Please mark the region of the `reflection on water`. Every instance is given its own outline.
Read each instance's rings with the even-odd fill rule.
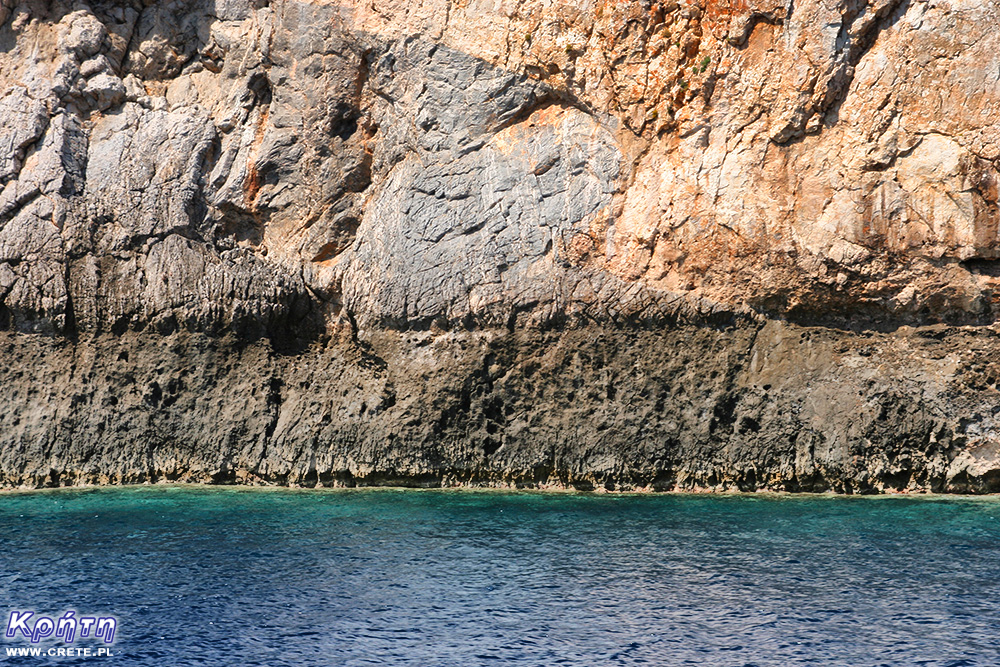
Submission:
[[[167,487],[0,495],[0,596],[4,623],[11,609],[33,609],[50,614],[75,609],[114,614],[120,619],[114,658],[100,664],[158,665],[701,665],[706,666],[869,665],[999,665],[1000,652],[1000,500],[735,496],[601,496],[412,491],[263,491]],[[8,664],[95,664],[96,659],[7,658]],[[3,647],[26,646],[0,637]]]

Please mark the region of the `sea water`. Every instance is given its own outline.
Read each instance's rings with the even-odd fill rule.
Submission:
[[[68,610],[118,619],[110,657],[49,657],[50,648],[104,648],[100,639],[0,638],[1,649],[40,647],[40,656],[12,657],[0,652],[0,662],[21,665],[411,665],[415,666],[522,665],[786,666],[791,665],[1000,665],[1000,500],[969,498],[669,495],[650,496],[393,490],[308,491],[178,487],[174,486],[0,494],[0,624],[15,610],[56,618]]]

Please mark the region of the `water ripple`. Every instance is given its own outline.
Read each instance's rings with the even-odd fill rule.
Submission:
[[[844,499],[741,496],[610,496],[388,491],[311,492],[184,488],[136,488],[0,495],[0,597],[10,609],[33,609],[50,614],[73,608],[119,616],[118,665],[386,665],[415,666],[536,665],[865,666],[992,667],[1000,663],[1000,502],[994,500],[915,498]],[[21,664],[75,664],[69,659],[25,658]]]

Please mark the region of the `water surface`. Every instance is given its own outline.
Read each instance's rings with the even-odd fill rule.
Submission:
[[[777,497],[773,496],[635,496],[384,490],[320,492],[169,487],[141,487],[0,495],[0,596],[4,626],[10,609],[34,609],[52,615],[68,609],[114,614],[120,623],[112,658],[0,658],[9,664],[234,665],[411,665],[420,667],[486,665],[699,665],[704,666],[873,665],[1000,666],[1000,502],[994,499]],[[20,645],[0,638],[5,648]]]

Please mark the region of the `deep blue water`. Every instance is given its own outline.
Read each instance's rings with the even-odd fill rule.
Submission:
[[[1000,499],[770,497],[766,496],[636,496],[417,491],[294,491],[148,487],[0,495],[0,596],[3,627],[12,608],[53,615],[68,609],[115,615],[120,621],[112,658],[0,658],[8,664],[173,665],[444,665],[628,665],[777,666],[800,665],[1000,665]],[[3,647],[29,646],[0,637]],[[104,646],[87,640],[73,646]],[[62,646],[43,639],[42,648]]]

